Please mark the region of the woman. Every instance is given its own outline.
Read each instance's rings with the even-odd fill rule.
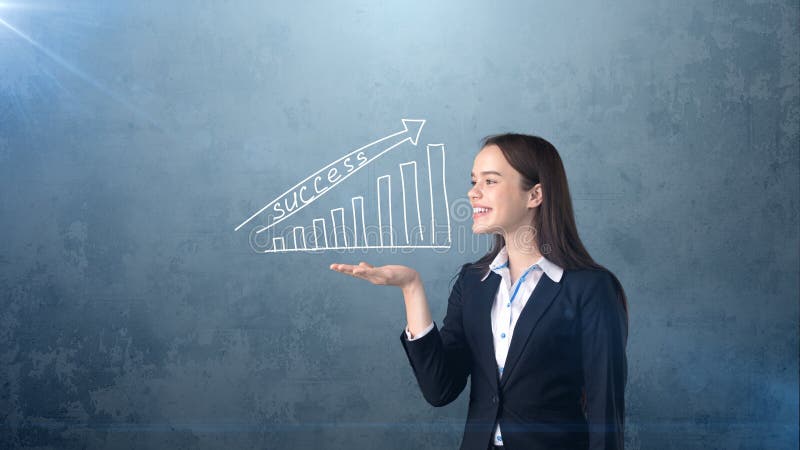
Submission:
[[[435,406],[450,404],[464,389],[468,376],[471,381],[469,408],[461,449],[622,449],[624,445],[624,391],[627,375],[626,345],[628,324],[626,295],[615,275],[592,260],[578,236],[564,168],[556,148],[540,137],[505,133],[485,139],[472,168],[472,188],[467,192],[473,207],[473,232],[495,234],[492,250],[475,263],[463,265],[451,293],[441,331],[432,320],[420,275],[411,268],[395,265],[384,266],[332,264],[331,269],[379,284],[401,287],[405,302],[408,323],[400,339],[426,401]]]

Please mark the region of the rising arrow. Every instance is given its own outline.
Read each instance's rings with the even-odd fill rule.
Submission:
[[[260,233],[283,221],[320,197],[359,170],[387,152],[407,141],[416,146],[426,120],[402,119],[404,129],[400,131],[374,141],[347,154],[323,167],[295,185],[263,207],[235,228],[236,232],[256,217],[271,207],[278,217],[273,219],[273,216],[268,217],[268,223],[255,233]],[[280,206],[282,201],[284,206],[290,203],[297,206],[288,211]],[[313,192],[307,200],[302,192],[306,191]],[[319,190],[319,182],[325,180],[325,186]],[[345,170],[344,175],[338,172],[343,166]],[[291,196],[293,201],[287,202]],[[297,202],[298,195],[301,201]],[[358,165],[352,164],[357,161]]]

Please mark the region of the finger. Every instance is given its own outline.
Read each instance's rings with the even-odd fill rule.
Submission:
[[[335,271],[342,273],[348,274],[352,274],[352,272],[357,266],[350,265],[346,264],[332,264],[330,268]]]
[[[367,263],[362,262],[358,265],[338,264],[331,264],[330,269],[357,278],[366,280],[374,284],[385,284],[385,280],[382,280],[374,267]]]
[[[367,267],[350,265],[344,264],[337,264],[334,270],[357,278],[365,279],[371,281],[371,273],[372,269]]]

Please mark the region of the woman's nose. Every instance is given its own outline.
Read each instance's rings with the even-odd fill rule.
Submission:
[[[480,192],[476,185],[474,185],[468,191],[467,195],[469,199],[477,198],[480,196]]]

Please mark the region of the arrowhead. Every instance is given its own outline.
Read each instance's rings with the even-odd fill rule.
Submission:
[[[412,145],[417,145],[420,133],[425,123],[424,119],[420,120],[410,119],[402,119],[403,124],[407,133],[410,139]]]

